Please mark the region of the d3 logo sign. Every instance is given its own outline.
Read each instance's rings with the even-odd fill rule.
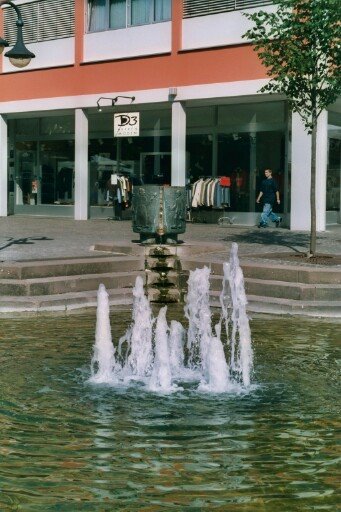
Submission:
[[[140,112],[133,112],[135,113],[129,112],[131,113],[114,113],[114,137],[126,137],[139,136],[140,116]]]

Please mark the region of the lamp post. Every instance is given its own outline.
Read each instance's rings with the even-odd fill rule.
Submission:
[[[13,66],[20,68],[27,66],[35,55],[26,48],[23,41],[23,36],[22,29],[24,24],[19,8],[12,2],[8,0],[0,0],[0,7],[7,4],[12,7],[15,11],[17,15],[17,19],[16,23],[17,27],[17,40],[15,44],[12,49],[5,53],[5,56],[9,58]],[[2,53],[5,47],[9,46],[8,42],[0,37],[0,54]]]

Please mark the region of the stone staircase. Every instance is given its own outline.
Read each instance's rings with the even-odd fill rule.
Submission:
[[[241,257],[240,262],[243,271],[245,286],[248,302],[248,311],[252,312],[341,318],[341,268],[329,267],[321,267],[315,268],[307,265],[297,266],[269,262],[251,261]],[[222,285],[223,263],[211,262],[210,266],[212,275],[211,280],[211,296],[212,306],[220,307],[219,296]],[[192,270],[201,265],[198,261],[187,260],[183,262],[183,269]]]
[[[36,261],[26,262],[0,263],[0,312],[11,312],[64,311],[95,306],[97,301],[97,291],[100,283],[104,284],[109,294],[110,304],[125,305],[132,303],[132,291],[137,275],[144,275],[144,258],[138,256],[120,255],[113,256]]]
[[[0,313],[11,313],[57,311],[67,311],[96,306],[98,285],[102,283],[106,286],[111,306],[129,306],[132,302],[132,291],[137,275],[142,276],[145,282],[152,288],[155,280],[151,272],[153,264],[145,247],[129,245],[110,247],[99,246],[101,251],[107,250],[109,254],[98,256],[95,252],[93,257],[37,261],[5,262],[0,263]],[[249,312],[341,318],[341,267],[315,267],[304,265],[292,265],[239,256],[244,275]],[[222,284],[223,264],[226,248],[220,248],[220,254],[202,245],[171,247],[169,261],[172,261],[172,254],[176,255],[180,262],[178,270],[181,274],[181,287],[186,284],[188,272],[206,265],[211,266],[211,302],[213,307],[219,307],[219,296]],[[178,284],[179,280],[172,269],[167,280]],[[154,291],[150,295],[152,300]]]

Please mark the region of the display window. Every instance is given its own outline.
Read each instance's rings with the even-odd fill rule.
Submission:
[[[191,107],[186,108],[187,127],[186,150],[189,156],[189,165],[187,171],[187,182],[191,187],[192,208],[201,209],[215,209],[227,208],[236,212],[256,212],[256,196],[265,168],[271,168],[278,183],[282,197],[287,193],[284,188],[287,165],[285,160],[286,132],[285,102],[267,102],[269,103],[222,105],[217,106]],[[284,200],[279,208],[283,209]],[[221,186],[225,188],[229,190],[220,190]]]
[[[74,155],[75,151],[74,136],[74,116],[48,116],[41,118],[24,118],[9,122],[9,131],[11,135],[10,159],[14,169],[10,174],[14,178],[13,183],[14,204],[19,210],[21,206],[34,207],[48,205],[74,205]]]
[[[60,140],[58,141],[29,141],[17,142],[15,145],[15,167],[16,171],[15,178],[16,198],[15,205],[47,205],[74,204],[74,140]]]
[[[340,192],[341,170],[341,113],[329,112],[328,117],[328,151],[327,174],[327,184],[326,207],[327,211],[338,212],[340,211]]]

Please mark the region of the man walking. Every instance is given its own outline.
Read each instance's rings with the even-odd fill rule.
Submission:
[[[278,228],[282,219],[282,218],[277,215],[273,212],[273,206],[275,202],[280,205],[280,198],[279,194],[278,185],[272,177],[272,172],[269,168],[264,171],[265,177],[266,178],[262,181],[259,194],[256,201],[258,204],[263,197],[263,211],[261,215],[260,223],[258,225],[259,228],[267,226],[269,217],[275,224]]]

